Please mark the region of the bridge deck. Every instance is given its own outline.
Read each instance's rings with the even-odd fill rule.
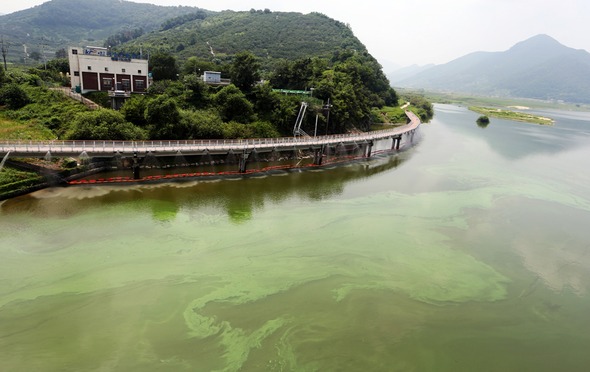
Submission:
[[[387,138],[400,137],[404,134],[414,131],[421,123],[419,118],[410,111],[405,111],[410,120],[409,124],[397,128],[354,134],[346,134],[311,137],[299,137],[265,138],[234,140],[196,140],[174,141],[60,141],[0,141],[0,154],[10,153],[10,156],[44,157],[48,154],[55,156],[79,156],[84,153],[90,157],[121,155],[151,153],[156,156],[163,156],[176,154],[180,152],[184,155],[209,153],[210,154],[222,154],[232,151],[237,152],[246,151],[269,152],[275,150],[316,148],[325,145],[351,144]]]

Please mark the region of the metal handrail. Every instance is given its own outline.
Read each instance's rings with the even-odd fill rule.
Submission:
[[[271,147],[282,148],[292,146],[302,147],[327,145],[342,142],[348,142],[367,141],[402,135],[416,129],[420,124],[419,118],[414,114],[408,111],[406,113],[411,120],[409,124],[400,127],[369,132],[346,134],[340,134],[311,137],[290,137],[268,138],[240,139],[181,140],[139,141],[107,141],[85,140],[52,140],[46,141],[0,140],[0,153],[12,152],[36,154],[43,154],[52,152],[78,154],[88,150],[94,153],[125,153],[143,151],[147,152],[174,151],[193,151],[267,148]]]

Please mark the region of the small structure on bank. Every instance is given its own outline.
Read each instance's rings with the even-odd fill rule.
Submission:
[[[81,94],[96,91],[108,91],[114,109],[119,109],[127,98],[133,93],[145,93],[151,83],[151,78],[148,71],[148,59],[140,55],[110,52],[107,48],[89,46],[85,47],[70,47],[68,53],[70,71],[71,87],[73,91]]]
[[[203,75],[201,76],[203,80],[206,84],[213,85],[228,85],[232,82],[231,81],[230,79],[225,79],[221,78],[221,72],[213,71],[204,71]]]

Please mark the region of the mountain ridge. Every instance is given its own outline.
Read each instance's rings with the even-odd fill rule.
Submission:
[[[137,53],[141,50],[145,53],[165,52],[174,55],[181,63],[192,56],[226,62],[232,55],[245,50],[251,51],[265,63],[277,58],[289,60],[330,55],[335,52],[351,52],[369,54],[366,48],[348,26],[321,13],[275,12],[268,10],[233,11],[229,10],[216,12],[194,7],[166,7],[120,0],[52,0],[31,8],[0,17],[0,32],[11,45],[8,55],[8,61],[24,63],[26,57],[32,53],[50,60],[60,48],[89,45],[111,47],[115,50]]]
[[[21,46],[26,45],[29,52],[33,50],[44,51],[48,57],[53,58],[53,53],[61,48],[66,48],[71,45],[91,45],[99,40],[105,40],[110,36],[123,30],[142,28],[145,33],[158,29],[164,21],[175,17],[206,10],[197,7],[175,6],[168,7],[127,1],[113,0],[51,0],[40,5],[0,16],[0,33],[11,46],[8,52],[8,60],[17,61],[23,58],[24,51]],[[209,15],[215,12],[207,11]]]
[[[406,88],[415,88],[473,94],[564,101],[575,103],[590,103],[590,53],[584,50],[570,48],[563,45],[548,35],[541,34],[517,43],[506,51],[498,52],[486,52],[480,51],[471,53],[442,65],[437,65],[409,77],[391,82],[396,86]]]

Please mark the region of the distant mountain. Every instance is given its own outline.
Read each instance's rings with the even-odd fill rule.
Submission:
[[[559,100],[578,103],[590,103],[590,52],[566,47],[547,35],[539,35],[521,42],[504,52],[475,52],[442,65],[438,65],[396,82],[396,86],[408,88],[416,88],[508,97],[517,97],[548,100]]]
[[[25,45],[27,51],[44,51],[47,58],[53,58],[55,51],[61,48],[66,48],[70,45],[101,45],[108,37],[124,30],[142,29],[146,33],[160,28],[163,23],[167,20],[204,10],[195,7],[177,6],[159,6],[119,0],[52,0],[35,7],[5,15],[0,16],[0,33],[10,46],[8,60],[13,61],[19,61],[24,55]],[[207,10],[205,14],[214,14]]]

